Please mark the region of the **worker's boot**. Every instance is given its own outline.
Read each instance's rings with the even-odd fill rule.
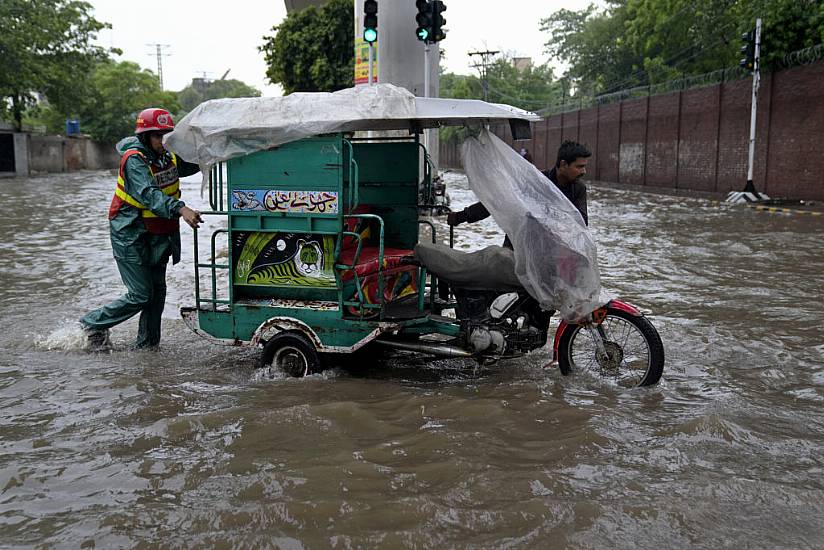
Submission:
[[[89,328],[84,326],[83,328],[87,341],[87,349],[92,352],[97,352],[108,351],[111,347],[109,336],[109,329],[97,329]]]

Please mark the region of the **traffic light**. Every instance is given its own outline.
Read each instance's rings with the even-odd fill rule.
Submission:
[[[756,29],[751,30],[742,34],[741,38],[744,44],[741,48],[741,52],[744,56],[740,61],[740,66],[750,71],[753,71],[755,67],[755,55]]]
[[[438,42],[445,39],[446,33],[444,28],[446,23],[446,20],[442,14],[447,9],[445,4],[440,0],[432,0],[432,19],[433,23],[432,36],[430,39],[431,42]]]
[[[363,5],[364,17],[364,25],[363,37],[364,41],[371,44],[377,40],[377,15],[378,7],[377,0],[365,0]]]
[[[416,35],[419,41],[430,42],[432,41],[433,34],[433,21],[432,4],[427,0],[416,0],[416,5],[418,12],[416,16],[416,21],[418,25],[416,31]]]

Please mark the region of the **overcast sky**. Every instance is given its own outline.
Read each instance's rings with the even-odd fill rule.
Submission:
[[[112,24],[113,29],[100,32],[98,43],[106,47],[112,46],[123,50],[122,60],[135,61],[145,68],[156,70],[157,64],[155,50],[146,44],[157,43],[170,45],[164,51],[171,55],[163,58],[164,88],[174,90],[182,90],[195,76],[218,78],[228,69],[232,69],[227,78],[236,78],[261,90],[264,95],[281,95],[279,87],[268,84],[263,56],[257,49],[263,42],[262,38],[287,15],[282,0],[142,0],[134,2],[119,0],[88,0],[93,5],[96,19]],[[479,49],[501,50],[519,56],[531,57],[541,62],[548,60],[542,50],[547,36],[539,30],[540,20],[559,8],[580,9],[587,5],[589,0],[522,0],[506,2],[494,2],[482,0],[445,0],[448,35],[442,46],[447,52],[446,71],[465,74],[473,73],[467,52]],[[409,32],[414,32],[415,21],[411,20]]]

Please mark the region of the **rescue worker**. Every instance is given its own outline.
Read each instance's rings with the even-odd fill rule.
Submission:
[[[551,171],[541,171],[545,176],[554,184],[579,211],[585,224],[588,225],[586,186],[582,180],[586,172],[587,165],[591,152],[584,146],[576,142],[567,140],[562,143],[558,151],[555,166]],[[481,202],[477,202],[460,211],[452,212],[447,216],[447,223],[452,226],[458,225],[462,223],[473,223],[484,219],[490,216],[489,212]],[[507,236],[503,246],[513,248]]]
[[[108,214],[113,255],[127,292],[119,298],[85,315],[80,321],[87,337],[89,349],[99,351],[109,348],[109,329],[140,313],[138,335],[133,347],[140,349],[156,348],[160,341],[161,316],[165,305],[166,287],[165,277],[168,260],[171,256],[173,264],[179,263],[181,250],[179,227],[180,217],[192,228],[197,228],[202,219],[199,212],[188,207],[181,199],[179,178],[198,173],[199,166],[186,162],[163,147],[162,136],[175,128],[170,113],[164,109],[152,108],[142,111],[137,117],[135,136],[125,138],[116,145],[121,157],[117,184]]]

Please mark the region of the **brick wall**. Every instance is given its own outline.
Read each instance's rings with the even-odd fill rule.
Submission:
[[[746,182],[750,115],[751,79],[742,79],[721,84],[600,106],[551,116],[533,125],[533,137],[529,141],[513,143],[507,127],[496,127],[496,133],[517,149],[528,147],[538,169],[553,167],[558,147],[563,139],[574,139],[586,145],[593,151],[588,177],[599,181],[723,194],[731,190],[742,190]],[[824,61],[764,75],[759,92],[754,177],[756,188],[776,198],[824,200]],[[447,152],[453,144],[443,144],[440,158],[449,160],[443,167],[460,168],[460,156]]]

